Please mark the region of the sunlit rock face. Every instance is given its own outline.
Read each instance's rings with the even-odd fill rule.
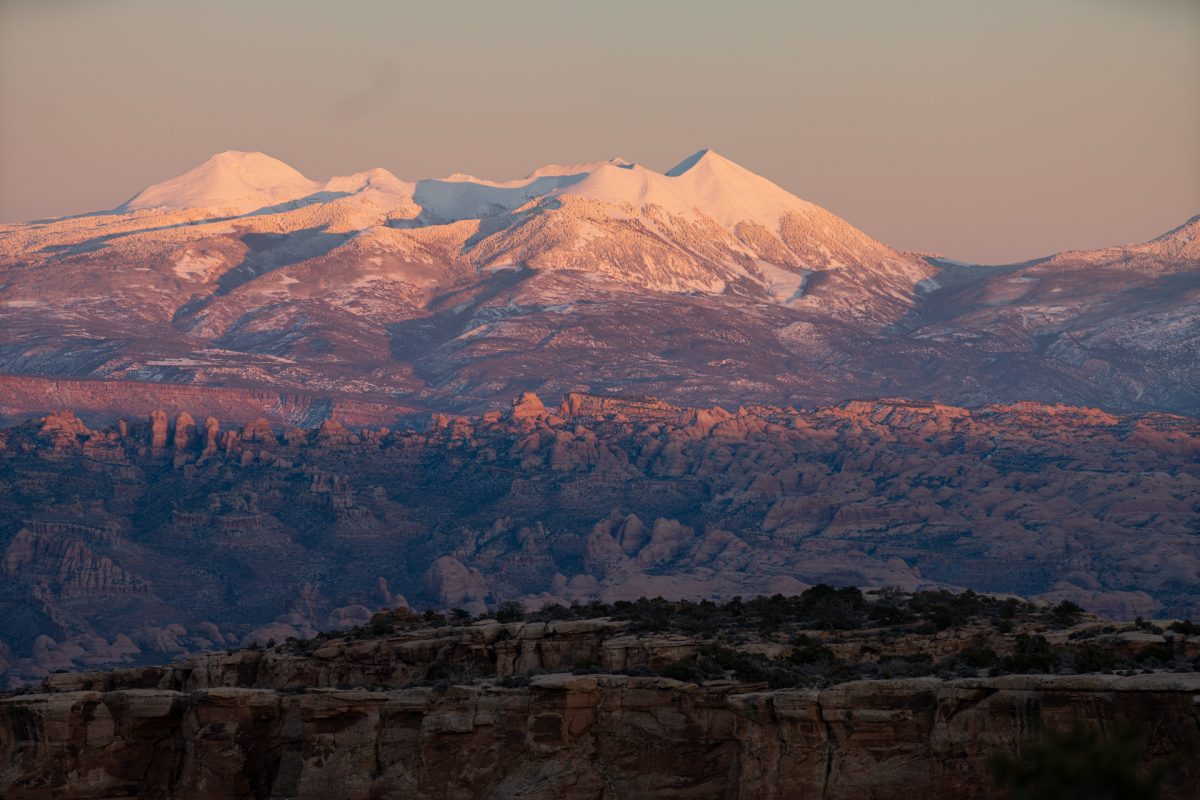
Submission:
[[[1022,403],[972,409],[909,401],[857,401],[806,411],[773,407],[689,408],[654,399],[568,394],[556,404],[526,392],[501,411],[470,417],[430,415],[414,426],[359,427],[328,420],[303,429],[255,418],[229,423],[175,406],[119,423],[90,423],[66,410],[0,432],[0,516],[11,522],[0,530],[0,640],[5,682],[22,683],[60,669],[107,663],[138,664],[171,654],[308,635],[353,624],[371,609],[402,604],[482,610],[515,599],[530,607],[574,601],[793,594],[815,583],[899,587],[948,586],[1073,602],[1115,618],[1200,617],[1198,521],[1200,430],[1193,419],[1163,414],[1121,415],[1089,408]]]

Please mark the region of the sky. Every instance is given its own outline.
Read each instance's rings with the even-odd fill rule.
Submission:
[[[406,180],[463,172],[494,179],[521,177],[540,165],[622,157],[661,171],[706,146],[835,213],[892,246],[982,263],[1014,262],[1062,250],[1147,240],[1200,213],[1200,0],[890,0],[770,1],[442,2],[283,0],[0,0],[0,221],[11,222],[112,208],[147,185],[175,176],[223,149],[262,150],[316,179],[383,166]]]

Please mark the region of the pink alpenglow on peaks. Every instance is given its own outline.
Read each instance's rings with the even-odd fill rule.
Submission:
[[[447,395],[469,408],[509,396],[516,374],[530,376],[527,387],[552,392],[592,381],[606,391],[634,391],[683,402],[830,402],[885,393],[971,404],[1024,398],[1125,408],[1195,409],[1200,377],[1190,366],[1195,346],[1198,218],[1146,244],[1067,252],[1023,264],[988,268],[892,248],[835,215],[706,148],[662,172],[621,159],[546,165],[519,179],[498,181],[457,173],[438,179],[403,180],[382,168],[317,180],[263,153],[227,151],[172,179],[148,187],[113,212],[0,227],[0,370],[38,376],[325,390],[408,397],[437,407]]]
[[[259,152],[226,151],[213,156],[200,165],[173,179],[148,187],[120,206],[117,211],[134,211],[155,209],[180,210],[191,208],[218,208],[242,213],[304,197],[319,190],[320,184],[307,178],[298,171],[283,162]]]

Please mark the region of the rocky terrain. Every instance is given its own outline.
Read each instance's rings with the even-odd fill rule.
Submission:
[[[199,650],[304,637],[361,623],[380,607],[458,607],[477,615],[509,599],[533,608],[558,603],[796,593],[813,584],[970,588],[1073,603],[1115,618],[1200,618],[1200,429],[1192,419],[1162,414],[1118,416],[1092,409],[1024,403],[971,409],[907,401],[854,402],[806,411],[769,407],[690,409],[655,400],[570,394],[555,408],[526,393],[505,410],[474,417],[429,416],[421,427],[352,430],[328,419],[318,428],[282,428],[262,419],[234,425],[172,407],[142,419],[92,427],[68,411],[0,431],[0,672],[14,685],[63,669],[148,662]]]
[[[301,390],[283,392],[266,389],[203,386],[121,381],[56,379],[9,375],[0,377],[0,423],[19,423],[35,415],[50,414],[67,408],[94,421],[114,422],[120,417],[147,417],[155,411],[165,408],[188,409],[199,418],[212,417],[231,423],[244,424],[261,418],[277,425],[317,427],[326,419],[335,418],[345,425],[358,426],[394,424],[414,415],[416,410],[399,405],[390,398],[381,396],[375,403],[362,396],[334,396]]]
[[[1200,216],[1148,243],[1065,253],[1017,265],[982,267],[894,249],[711,151],[701,151],[663,174],[622,160],[544,167],[522,180],[495,182],[463,175],[407,183],[381,169],[318,182],[261,153],[223,152],[188,173],[146,189],[114,211],[0,227],[0,374],[0,412],[46,412],[46,397],[21,390],[21,375],[113,382],[111,400],[94,390],[98,412],[133,414],[148,383],[321,397],[323,408],[364,403],[478,414],[527,389],[554,397],[570,391],[652,394],[680,404],[829,404],[860,397],[898,396],[965,405],[1031,400],[1101,407],[1114,411],[1200,413],[1200,249]],[[372,404],[378,423],[391,424],[388,409]]]
[[[38,689],[0,698],[0,790],[7,798],[240,797],[802,798],[1007,797],[995,761],[1007,753],[1036,764],[1041,743],[1063,737],[1096,772],[1138,771],[1167,798],[1192,798],[1200,775],[1194,748],[1200,729],[1200,626],[1179,624],[1165,631],[1144,623],[1128,633],[1065,602],[1053,608],[969,594],[872,592],[818,586],[797,596],[714,603],[619,602],[609,606],[552,606],[530,615],[504,606],[500,619],[401,611],[377,614],[367,627],[264,648],[193,656],[170,666],[48,676]],[[1135,749],[1081,747],[1089,730],[1109,739],[1137,730]]]

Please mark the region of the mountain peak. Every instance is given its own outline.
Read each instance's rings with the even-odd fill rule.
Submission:
[[[678,177],[700,164],[714,165],[723,163],[738,166],[709,148],[704,148],[691,155],[663,174],[669,177]]]
[[[1194,216],[1181,225],[1133,249],[1149,252],[1159,255],[1189,260],[1200,259],[1200,214]]]
[[[216,153],[208,159],[205,163],[219,164],[229,166],[247,167],[273,165],[277,165],[292,169],[284,162],[260,151],[246,151],[231,149]]]
[[[285,163],[261,152],[228,150],[216,154],[192,169],[170,180],[147,187],[120,207],[120,211],[134,211],[154,208],[176,210],[199,207],[232,210],[240,213],[299,198],[315,191],[318,184]]]

